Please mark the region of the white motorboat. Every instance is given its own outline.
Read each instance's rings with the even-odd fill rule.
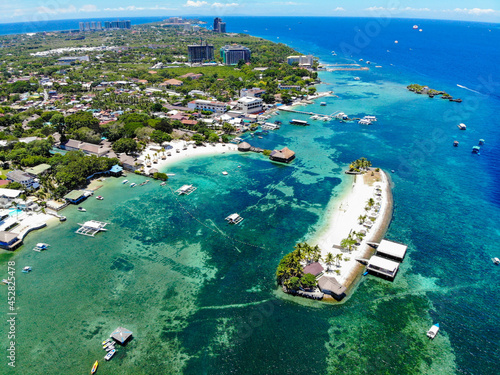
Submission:
[[[429,339],[434,339],[436,336],[440,328],[439,325],[439,323],[435,323],[427,332],[427,337],[431,338]]]
[[[500,259],[498,257],[494,257],[493,259],[492,257],[492,260],[495,265],[499,265],[500,263]]]
[[[122,181],[122,184],[126,184],[130,181],[127,180]]]
[[[86,209],[82,207],[78,207],[77,210],[81,212],[86,212]]]
[[[116,352],[116,349],[114,349],[112,350],[105,355],[104,359],[107,361],[109,361],[113,356]]]

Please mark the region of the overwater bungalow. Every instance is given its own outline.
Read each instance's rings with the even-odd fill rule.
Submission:
[[[389,258],[392,258],[398,261],[402,261],[404,259],[408,246],[404,244],[396,242],[383,239],[377,247],[376,245],[377,251],[377,255],[385,256]]]
[[[290,163],[294,158],[295,160],[295,152],[294,152],[286,147],[285,147],[281,150],[275,150],[271,153],[270,158],[270,160],[285,163]]]
[[[397,262],[386,259],[379,256],[372,256],[367,265],[367,270],[376,274],[380,276],[386,277],[392,280],[396,275],[399,268],[399,263]]]

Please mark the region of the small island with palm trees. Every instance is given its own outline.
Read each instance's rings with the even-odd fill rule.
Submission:
[[[392,217],[392,194],[387,174],[378,168],[371,168],[371,162],[363,157],[350,164],[346,173],[354,175],[345,182],[352,181],[349,193],[339,201],[334,199],[330,202],[327,212],[328,217],[327,224],[308,242],[297,243],[292,252],[285,255],[277,267],[276,275],[277,281],[285,293],[320,300],[328,299],[340,301],[348,294],[365,269],[363,260],[373,255],[373,249],[368,243],[380,241],[384,236]]]

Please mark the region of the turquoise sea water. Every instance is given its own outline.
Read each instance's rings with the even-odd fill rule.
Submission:
[[[499,51],[488,47],[498,45],[500,34],[497,25],[436,21],[393,20],[366,46],[352,56],[340,56],[342,43],[354,43],[354,27],[366,28],[367,19],[288,19],[258,18],[239,20],[238,28],[274,40],[279,39],[304,53],[311,52],[329,64],[371,60],[370,72],[323,72],[321,90],[332,90],[339,96],[320,100],[306,109],[327,114],[339,110],[351,116],[376,115],[379,121],[371,127],[333,122],[314,122],[307,128],[288,125],[288,119],[302,117],[282,113],[283,128],[260,139],[248,139],[253,146],[268,148],[288,146],[298,154],[292,165],[280,166],[254,154],[228,154],[185,161],[167,169],[175,174],[164,188],[156,182],[132,189],[111,177],[98,192],[106,199],[85,201],[85,214],[71,207],[64,211],[68,221],[28,235],[24,246],[13,253],[0,253],[0,268],[9,260],[17,262],[17,367],[13,371],[1,362],[2,373],[37,374],[50,372],[78,374],[88,372],[94,361],[105,355],[99,344],[119,324],[133,330],[135,339],[108,363],[100,363],[101,374],[281,374],[296,373],[335,374],[495,374],[497,365],[500,309],[497,291],[499,269],[489,259],[498,255],[499,230],[498,145],[500,134],[495,122],[500,109],[497,62]],[[370,276],[363,279],[352,297],[339,306],[287,298],[275,290],[274,270],[282,255],[290,251],[296,242],[311,239],[324,223],[326,207],[343,192],[350,182],[341,173],[346,164],[362,155],[393,173],[395,212],[386,237],[409,244],[409,252],[393,284]],[[465,100],[460,104],[416,95],[405,90],[407,83],[423,83]],[[73,233],[86,218],[109,222],[108,231],[90,239]],[[171,192],[187,182],[199,188],[188,197],[178,197]],[[223,218],[236,211],[245,219],[239,226],[228,226]],[[425,331],[437,321],[442,329],[434,341],[426,339]],[[481,137],[487,141],[478,157],[469,152]],[[38,253],[31,250],[38,241],[52,244],[48,251]],[[0,287],[0,312],[7,311],[6,290]],[[0,328],[0,340],[7,348],[7,325]],[[425,31],[416,35],[411,27],[417,22]],[[32,274],[19,273],[25,264],[33,267]],[[464,121],[469,128],[461,133],[455,125]],[[131,182],[142,182],[142,177],[127,176]],[[451,147],[454,139],[461,141],[458,148]]]

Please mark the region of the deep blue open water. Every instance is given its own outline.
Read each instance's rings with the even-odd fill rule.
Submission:
[[[119,324],[134,330],[136,339],[98,370],[104,374],[176,373],[197,374],[496,374],[498,365],[500,305],[498,297],[499,268],[489,258],[500,255],[497,244],[500,238],[499,131],[500,95],[500,30],[498,25],[447,21],[320,18],[225,18],[229,31],[241,31],[288,44],[301,52],[314,54],[327,64],[372,61],[369,71],[322,72],[320,90],[333,90],[338,97],[326,98],[327,106],[309,105],[308,110],[329,113],[339,110],[351,116],[376,115],[379,121],[370,127],[334,122],[314,122],[309,128],[287,126],[260,139],[250,139],[252,145],[265,148],[287,146],[297,152],[297,159],[290,166],[278,166],[257,155],[231,154],[182,162],[167,170],[176,174],[167,184],[173,189],[190,182],[199,187],[193,194],[178,201],[168,188],[152,184],[131,190],[112,178],[99,192],[106,200],[85,202],[86,214],[67,208],[68,222],[30,235],[24,246],[12,255],[0,254],[0,261],[15,260],[19,267],[29,263],[36,270],[30,275],[19,275],[18,373],[84,373],[103,353],[98,344]],[[409,252],[393,284],[370,276],[363,279],[353,296],[343,304],[334,306],[286,298],[275,290],[274,271],[279,259],[299,241],[311,239],[324,222],[327,205],[350,183],[341,173],[346,164],[363,155],[377,166],[393,171],[395,211],[386,237],[409,244]],[[94,238],[82,238],[73,233],[83,216],[110,222],[109,231]],[[419,82],[464,99],[461,104],[409,93],[406,85]],[[239,227],[227,227],[222,218],[237,211],[246,219]],[[437,321],[442,329],[434,341],[426,339],[425,331]],[[41,254],[30,250],[39,241],[51,243],[51,249]],[[470,153],[480,138],[487,140],[479,156]],[[300,115],[281,115],[284,124]],[[467,123],[467,131],[457,129],[459,122]],[[366,38],[356,34],[355,28],[369,34]],[[130,181],[142,181],[140,177],[130,176]],[[0,338],[6,343],[4,326]],[[416,23],[423,31],[412,29]]]

